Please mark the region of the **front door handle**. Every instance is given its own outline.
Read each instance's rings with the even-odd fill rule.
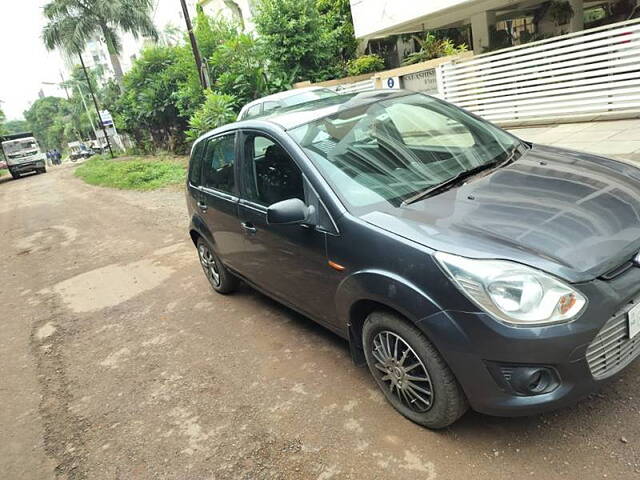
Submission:
[[[242,222],[241,225],[244,230],[249,234],[255,234],[257,231],[256,227],[250,222]]]
[[[197,201],[197,206],[199,207],[202,212],[206,212],[208,208],[207,204],[199,201],[198,203]]]

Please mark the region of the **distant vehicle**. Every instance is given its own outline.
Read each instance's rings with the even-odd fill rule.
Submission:
[[[2,149],[6,159],[7,167],[14,180],[18,178],[24,173],[31,172],[42,173],[46,173],[46,157],[44,152],[42,152],[36,140],[31,132],[24,132],[20,133],[7,135],[0,137]]]
[[[90,149],[94,151],[94,153],[99,154],[106,153],[104,152],[108,151],[108,147],[107,143],[99,140],[92,140],[89,144]]]
[[[69,142],[68,144],[70,155],[70,161],[74,162],[81,158],[88,158],[96,154],[91,148],[86,146],[83,142],[76,141],[74,142]]]
[[[336,92],[324,87],[309,87],[284,91],[255,100],[245,105],[241,110],[238,116],[238,121],[253,118],[260,116],[267,115],[283,108],[338,95]]]

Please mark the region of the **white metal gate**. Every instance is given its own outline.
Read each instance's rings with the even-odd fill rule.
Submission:
[[[640,19],[588,30],[487,54],[476,56],[469,60],[454,61],[438,67],[438,86],[443,98],[491,121],[502,124],[537,123],[562,119],[627,114],[631,116],[640,113]]]

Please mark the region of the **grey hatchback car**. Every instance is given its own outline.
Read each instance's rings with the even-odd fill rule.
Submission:
[[[469,407],[488,414],[506,416],[527,415],[570,404],[590,393],[640,355],[640,169],[611,159],[528,143],[450,104],[425,95],[404,91],[378,91],[331,97],[280,111],[272,116],[225,125],[199,138],[192,148],[187,187],[190,233],[207,279],[218,293],[230,293],[240,279],[347,339],[354,362],[366,365],[390,404],[410,420],[430,428],[442,428],[456,421]]]

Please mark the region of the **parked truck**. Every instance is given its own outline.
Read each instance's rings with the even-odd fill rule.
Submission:
[[[35,171],[37,173],[46,173],[46,155],[41,150],[36,140],[31,132],[24,132],[15,134],[0,136],[2,150],[4,154],[9,171],[13,178],[17,179],[24,173]]]

